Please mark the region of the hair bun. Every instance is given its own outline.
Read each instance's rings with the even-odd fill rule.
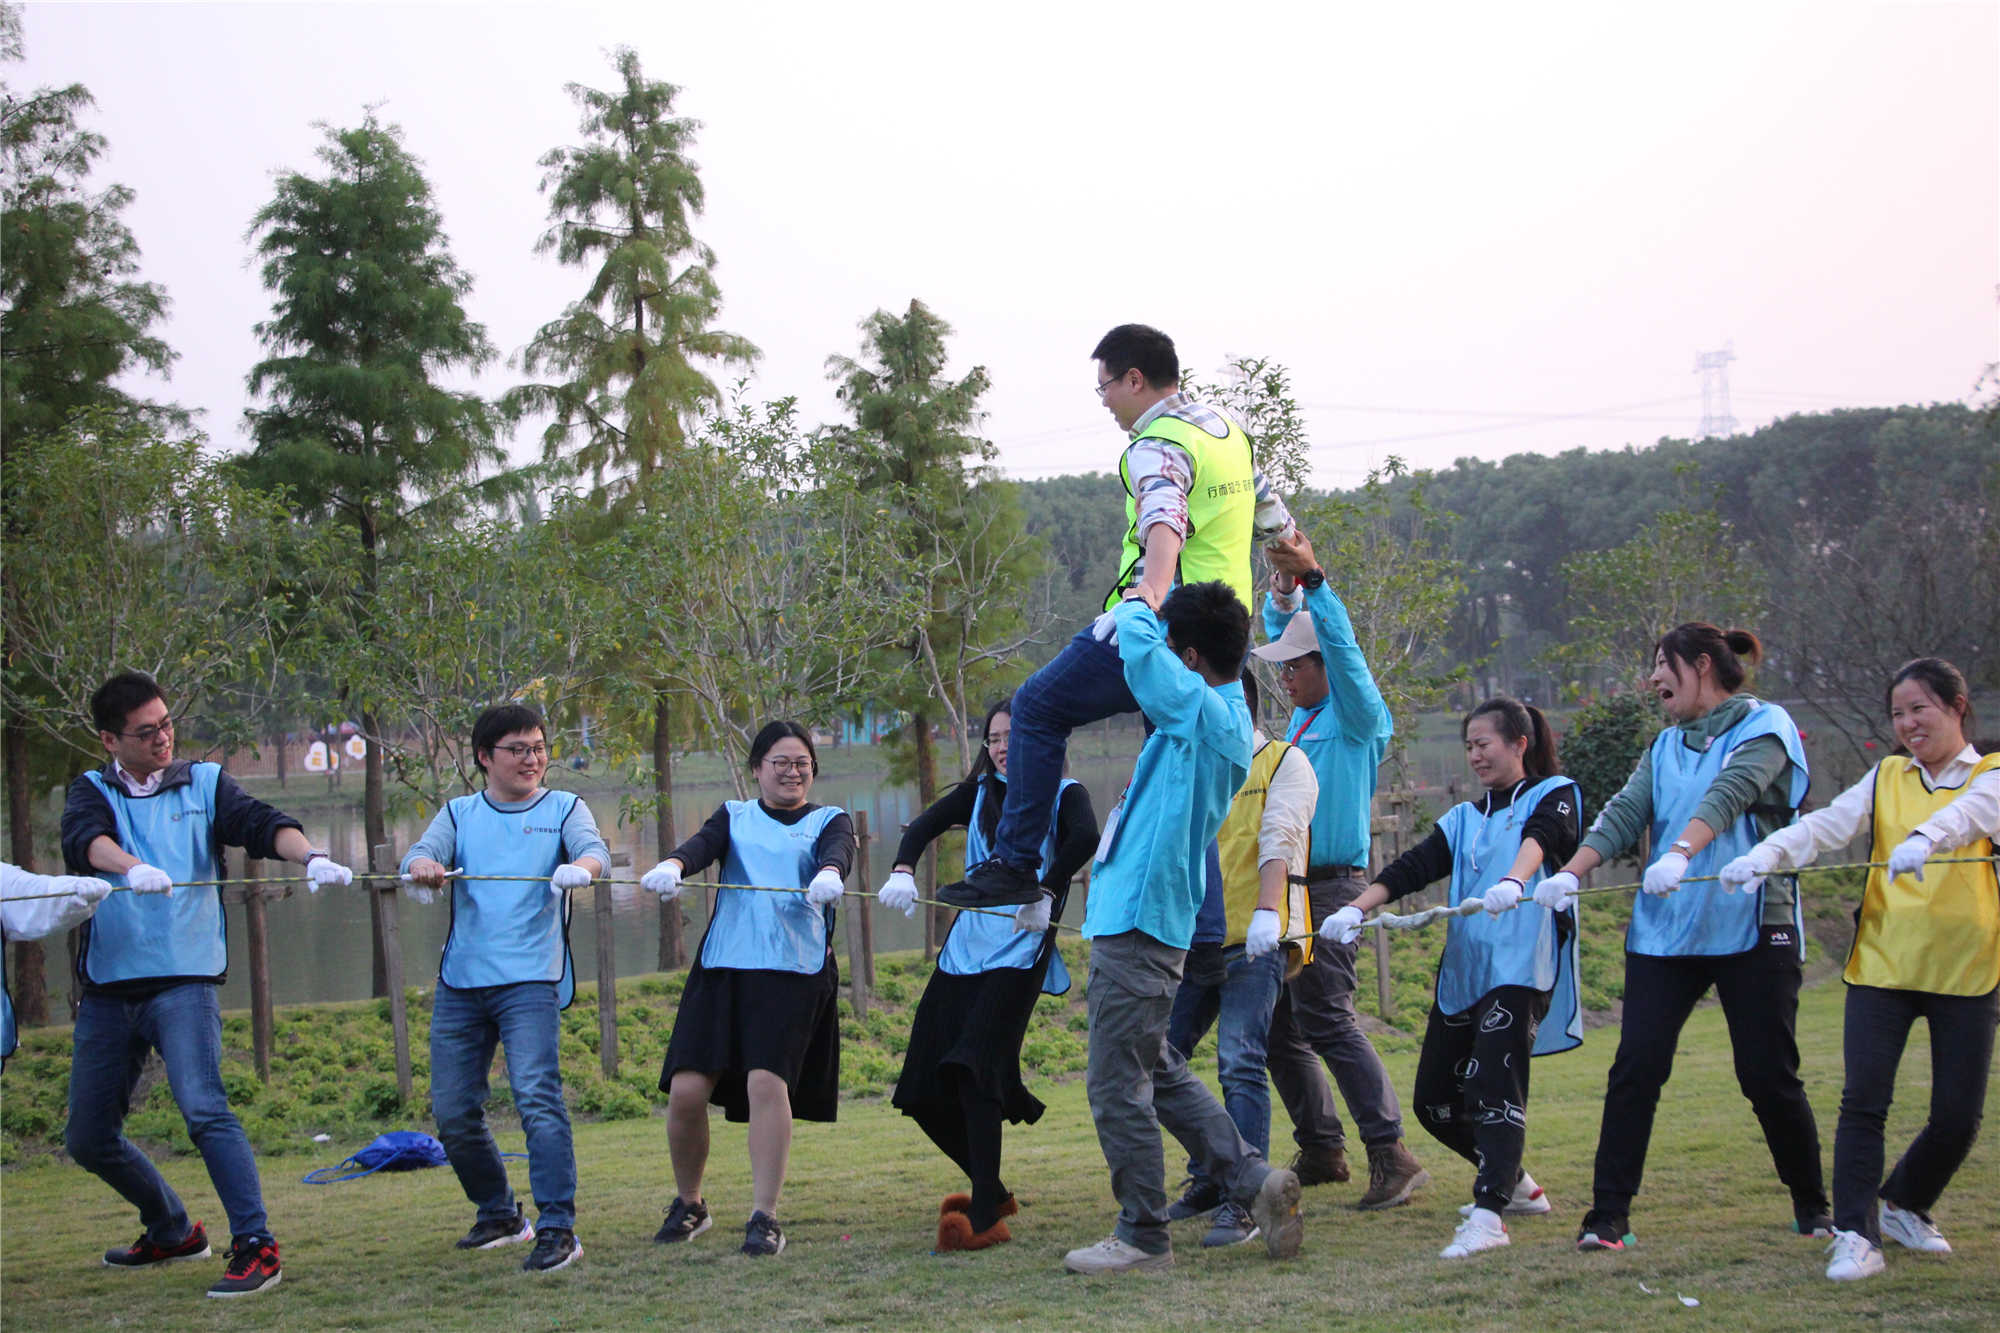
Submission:
[[[1730,649],[1746,664],[1755,665],[1761,661],[1763,649],[1760,640],[1750,631],[1738,628],[1732,628],[1724,632],[1724,639]]]

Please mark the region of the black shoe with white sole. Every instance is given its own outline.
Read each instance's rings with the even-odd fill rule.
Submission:
[[[522,1269],[528,1272],[552,1272],[566,1267],[582,1255],[582,1248],[572,1229],[560,1227],[544,1227],[539,1232],[533,1249],[523,1262]]]
[[[486,1250],[534,1240],[536,1233],[535,1228],[518,1206],[515,1213],[511,1218],[477,1220],[471,1229],[454,1243],[456,1248],[464,1250]]]

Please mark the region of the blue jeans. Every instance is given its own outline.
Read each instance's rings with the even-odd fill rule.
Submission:
[[[1255,960],[1248,957],[1242,945],[1197,944],[1189,951],[1169,1019],[1168,1042],[1186,1060],[1211,1026],[1218,1025],[1218,1060],[1224,1107],[1243,1139],[1265,1157],[1269,1155],[1270,1091],[1266,1068],[1267,1040],[1272,1014],[1283,979],[1283,950],[1275,950]],[[1188,1174],[1198,1181],[1205,1177],[1200,1163],[1190,1158]]]
[[[460,989],[439,983],[434,996],[431,1030],[431,1095],[438,1136],[480,1221],[512,1219],[517,1207],[501,1155],[486,1124],[484,1107],[496,1044],[505,1044],[509,1085],[526,1134],[530,1182],[542,1227],[574,1228],[577,1171],[559,1064],[560,1011],[554,982],[526,982],[509,985]]]
[[[184,1205],[149,1158],[122,1135],[122,1126],[149,1050],[158,1050],[165,1065],[170,1089],[227,1215],[233,1239],[271,1239],[255,1161],[243,1127],[229,1106],[221,1078],[222,1032],[217,987],[202,981],[171,986],[144,998],[126,998],[93,991],[82,996],[74,1029],[66,1149],[70,1156],[138,1209],[147,1237],[169,1248],[186,1239],[192,1226]]]
[[[1047,837],[1062,776],[1069,735],[1073,730],[1118,714],[1140,711],[1124,677],[1122,662],[1115,644],[1095,640],[1088,629],[1076,635],[1060,654],[1024,682],[1013,697],[1006,800],[994,837],[993,857],[1019,869],[1038,874],[1041,846]]]

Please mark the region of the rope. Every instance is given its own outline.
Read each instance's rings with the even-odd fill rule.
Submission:
[[[1484,910],[1482,899],[1474,897],[1454,905],[1444,905],[1405,915],[1381,911],[1361,922],[1361,930],[1373,927],[1401,930],[1418,929],[1431,925],[1437,920],[1455,916],[1472,916]],[[1858,869],[1887,868],[1887,862],[1865,862],[1816,864],[1792,870],[1772,872],[1764,878],[1773,878]],[[1925,866],[1961,864],[2000,864],[2000,856],[1992,857],[1935,857],[1927,859]],[[1640,882],[1578,888],[1575,896],[1639,891],[1643,886]],[[1682,885],[1717,881],[1719,876],[1684,877]],[[1533,900],[1524,898],[1523,906]]]

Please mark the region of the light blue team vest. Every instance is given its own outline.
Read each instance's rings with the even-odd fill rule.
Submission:
[[[4,1061],[13,1054],[18,1045],[15,1019],[9,984],[6,975],[6,964],[5,960],[6,946],[4,938],[0,938],[0,1067],[4,1067]]]
[[[483,792],[457,798],[447,804],[456,830],[457,857],[467,876],[522,876],[522,881],[461,879],[453,881],[451,922],[440,965],[439,981],[457,990],[539,981],[557,983],[559,1004],[566,1009],[573,998],[575,981],[568,937],[569,900],[551,892],[548,877],[567,860],[562,829],[579,798],[574,792],[548,791],[533,806],[517,811],[498,810]]]
[[[1525,906],[1503,914],[1450,919],[1436,982],[1437,1005],[1444,1014],[1463,1014],[1498,986],[1523,986],[1551,994],[1551,1006],[1538,1031],[1533,1055],[1546,1055],[1574,1048],[1582,1041],[1578,945],[1579,929],[1571,929],[1567,942],[1559,945],[1555,914],[1537,907]],[[1447,812],[1438,824],[1453,852],[1449,902],[1453,905],[1482,894],[1508,874],[1521,847],[1524,824],[1547,795],[1565,788],[1581,810],[1580,792],[1572,779],[1558,775],[1545,778],[1519,793],[1509,807],[1488,817],[1474,802],[1461,803]],[[1526,879],[1524,897],[1547,875],[1539,863]]]
[[[717,890],[715,913],[702,945],[702,967],[772,970],[817,974],[826,966],[835,906],[814,907],[800,894],[724,889]],[[822,806],[789,827],[768,815],[756,800],[724,802],[729,814],[729,845],[722,867],[725,883],[804,889],[818,869],[814,853],[820,835],[831,820],[845,812],[837,806]]]
[[[1766,734],[1780,739],[1791,762],[1787,800],[1795,815],[1810,785],[1807,763],[1794,721],[1778,704],[1760,703],[1732,728],[1713,739],[1706,751],[1696,752],[1687,747],[1679,727],[1669,726],[1658,735],[1650,750],[1654,815],[1651,828],[1653,861],[1670,851],[1734,749]],[[1670,895],[1637,894],[1626,943],[1628,952],[1651,956],[1722,956],[1744,952],[1759,944],[1763,893],[1728,894],[1714,881],[1685,885]],[[1690,860],[1687,877],[1712,876],[1731,859],[1747,853],[1761,839],[1753,816],[1747,811]],[[1794,896],[1793,936],[1804,959],[1802,916]]]
[[[219,879],[213,824],[220,765],[196,762],[190,766],[190,781],[141,798],[129,797],[121,785],[92,770],[85,776],[105,796],[115,819],[119,844],[128,853],[168,874],[177,886],[169,894],[113,894],[102,902],[90,922],[84,958],[85,978],[96,984],[109,984],[154,978],[185,978],[221,981],[227,966],[226,930],[219,891],[216,887],[184,888],[181,884]],[[100,874],[114,886],[126,883],[123,875]]]
[[[957,914],[938,957],[938,969],[953,975],[971,975],[998,968],[1028,969],[1034,966],[1050,934],[1015,930],[1012,913],[962,911]],[[980,824],[987,793],[984,781],[980,782],[966,833],[966,865],[976,865],[991,854]],[[1069,990],[1072,983],[1059,951],[1051,949],[1049,965],[1041,992],[1060,996]],[[1050,829],[1040,848],[1040,874],[1047,874],[1055,852],[1056,816],[1052,816]],[[1059,815],[1062,793],[1076,782],[1064,778],[1058,787],[1055,808]]]

